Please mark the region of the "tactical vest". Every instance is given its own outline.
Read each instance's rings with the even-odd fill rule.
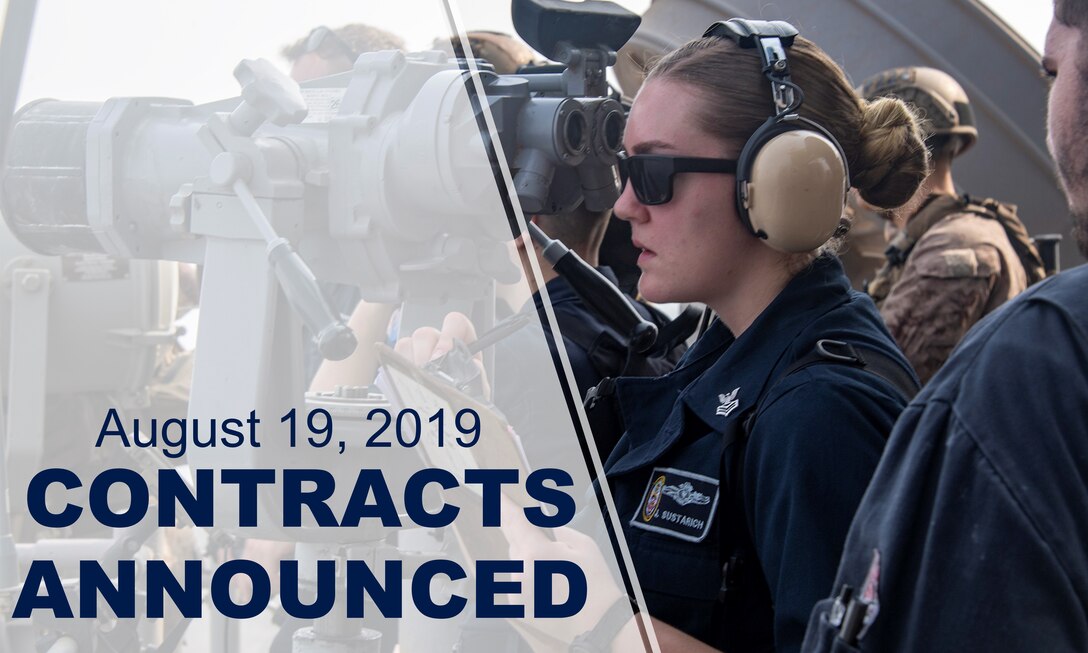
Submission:
[[[898,282],[911,252],[918,241],[929,229],[952,214],[969,213],[998,221],[1024,268],[1029,286],[1046,277],[1042,260],[1017,214],[1015,205],[1002,203],[990,198],[978,201],[967,195],[957,196],[936,194],[930,196],[918,211],[896,235],[885,250],[885,263],[867,287],[868,293],[878,305],[889,295],[891,290]]]

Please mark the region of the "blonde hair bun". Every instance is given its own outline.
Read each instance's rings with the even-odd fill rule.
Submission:
[[[872,101],[862,100],[862,118],[857,159],[852,170],[852,184],[866,202],[874,206],[887,209],[899,207],[908,201],[929,172],[929,157],[918,122],[906,104],[896,98],[879,98]]]

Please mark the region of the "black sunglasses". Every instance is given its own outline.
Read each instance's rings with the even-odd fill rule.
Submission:
[[[332,30],[325,26],[319,26],[311,30],[306,39],[305,44],[303,49],[304,53],[311,53],[322,54],[319,52],[327,42],[329,44],[350,60],[354,61],[358,56],[354,49]]]
[[[673,193],[673,176],[678,173],[693,172],[732,174],[737,171],[737,161],[733,159],[670,156],[662,155],[631,155],[621,152],[618,156],[618,167],[622,191],[630,180],[638,201],[646,205],[660,205],[670,201]]]

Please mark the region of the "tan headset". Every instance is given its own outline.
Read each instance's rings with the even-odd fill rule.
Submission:
[[[790,253],[810,252],[825,243],[839,228],[844,209],[850,178],[845,156],[839,144],[827,130],[797,113],[803,101],[803,92],[791,80],[786,52],[799,32],[785,21],[757,21],[735,18],[717,22],[707,29],[703,37],[728,37],[745,49],[757,48],[760,53],[764,74],[771,83],[775,112],[745,143],[738,160],[736,178],[736,199],[738,214],[749,231],[777,250]]]

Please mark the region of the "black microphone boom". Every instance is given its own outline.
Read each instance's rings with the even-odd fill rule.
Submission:
[[[649,351],[655,344],[658,333],[656,325],[641,317],[617,286],[608,281],[604,276],[558,240],[550,238],[534,224],[529,222],[528,227],[531,237],[541,247],[544,258],[566,279],[583,303],[625,338],[629,348],[638,353]]]

